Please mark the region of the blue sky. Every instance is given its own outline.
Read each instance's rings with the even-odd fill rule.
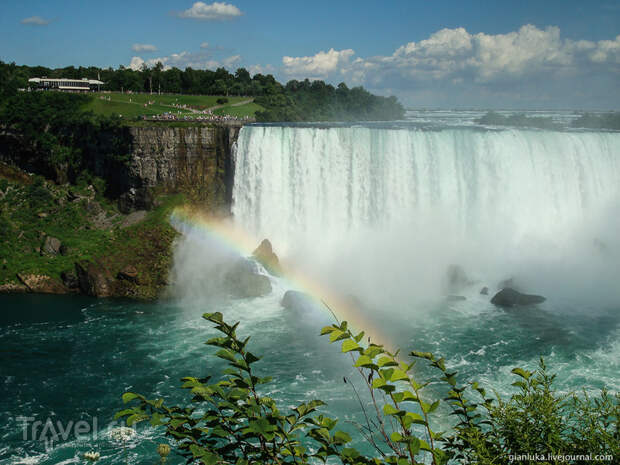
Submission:
[[[55,67],[68,65],[139,66],[160,60],[167,66],[209,68],[223,65],[231,69],[244,65],[252,72],[270,72],[283,82],[293,78],[319,78],[335,83],[360,84],[377,93],[397,95],[406,105],[419,107],[620,108],[620,4],[616,1],[404,1],[315,1],[311,2],[227,0],[212,2],[147,0],[65,1],[54,2],[33,0],[2,5],[0,20],[0,60],[23,64]]]

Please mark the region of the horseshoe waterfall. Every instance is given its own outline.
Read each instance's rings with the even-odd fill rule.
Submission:
[[[316,272],[320,278],[370,302],[382,303],[384,311],[397,303],[397,308],[421,295],[429,296],[441,291],[447,267],[456,263],[482,285],[493,288],[498,281],[518,276],[523,285],[548,293],[551,300],[619,301],[614,281],[620,262],[618,246],[620,183],[620,137],[619,133],[451,128],[429,130],[368,127],[295,127],[265,126],[243,128],[238,141],[232,210],[236,222],[257,237],[268,237],[278,251]]]

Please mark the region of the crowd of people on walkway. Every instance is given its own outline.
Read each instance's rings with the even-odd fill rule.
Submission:
[[[256,119],[248,116],[239,117],[230,115],[199,114],[183,114],[183,115],[171,113],[162,113],[164,114],[154,115],[142,116],[142,120],[159,121],[185,121],[208,122],[231,122],[235,121],[244,122],[252,122]]]

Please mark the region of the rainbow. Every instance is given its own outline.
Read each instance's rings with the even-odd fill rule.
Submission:
[[[388,338],[383,335],[372,321],[363,315],[351,299],[343,298],[316,279],[308,275],[294,265],[281,260],[283,271],[282,279],[293,289],[303,292],[311,297],[320,309],[330,315],[335,322],[346,321],[353,332],[364,330],[366,336],[374,343],[383,345],[389,350],[393,350],[387,344]],[[189,229],[205,236],[219,244],[244,256],[250,256],[257,246],[262,238],[253,237],[229,220],[210,216],[186,206],[177,208],[171,213],[171,222],[180,230]]]

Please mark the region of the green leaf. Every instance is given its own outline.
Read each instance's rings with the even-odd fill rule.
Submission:
[[[387,367],[398,366],[398,363],[392,358],[387,356],[383,356],[381,357],[380,357],[377,363],[379,367]]]
[[[348,443],[352,441],[352,439],[348,433],[341,431],[336,431],[334,435],[334,440],[339,444],[344,444]]]
[[[392,432],[390,436],[391,441],[396,442],[400,442],[403,438],[403,436],[398,432]]]
[[[421,445],[421,440],[416,437],[412,436],[408,438],[408,442],[410,445],[412,454],[415,456],[419,453]]]
[[[227,349],[220,349],[215,355],[220,358],[236,363],[237,361],[234,352],[231,351]]]
[[[408,380],[409,378],[407,374],[402,370],[396,367],[391,375],[390,381],[394,382],[404,380]]]
[[[203,314],[203,318],[216,323],[222,323],[223,321],[223,316],[221,312],[215,312],[213,313],[207,313]]]
[[[390,404],[385,404],[383,407],[383,411],[384,415],[397,415],[401,412]]]
[[[419,439],[420,445],[420,449],[423,450],[430,452],[432,451],[431,447],[430,446],[425,440]]]
[[[510,371],[513,373],[525,379],[526,380],[528,380],[532,374],[531,372],[527,371],[517,367]]]
[[[381,378],[374,378],[372,382],[372,388],[375,389],[379,389],[387,384],[385,380]]]
[[[347,337],[345,332],[342,331],[338,329],[334,329],[330,334],[330,343],[332,343]]]
[[[429,352],[412,351],[410,354],[410,355],[414,357],[421,358],[429,360],[433,360],[434,358],[433,354]]]
[[[247,432],[253,432],[260,435],[266,439],[271,440],[274,435],[273,433],[277,428],[271,424],[266,418],[260,418],[256,420],[250,420],[248,426],[245,430]]]
[[[422,416],[416,413],[411,412],[407,412],[403,418],[403,421],[406,427],[408,427],[412,424],[417,424],[424,425],[426,424]]]
[[[153,414],[150,421],[151,426],[155,427],[163,424],[163,421],[162,421],[164,417],[162,414],[156,412],[156,413]]]
[[[373,360],[369,357],[365,355],[361,355],[357,360],[354,366],[357,367],[364,367],[375,366]]]
[[[345,353],[355,350],[360,349],[360,347],[355,340],[351,339],[346,339],[342,344],[342,352]]]
[[[456,384],[455,374],[447,374],[443,379],[448,382],[451,386],[455,386]]]
[[[413,402],[418,402],[418,399],[416,395],[409,391],[405,391],[401,394],[403,394],[403,398],[402,398],[401,402],[408,402],[406,401]]]
[[[123,403],[127,403],[134,399],[138,398],[139,396],[140,395],[131,392],[127,392],[122,395],[122,399]]]
[[[148,415],[144,414],[133,414],[128,417],[126,421],[127,425],[127,426],[131,427],[132,426],[136,423],[143,421],[149,418]]]
[[[342,456],[343,456],[350,459],[355,459],[360,456],[360,454],[356,449],[352,448],[343,448],[342,452]]]
[[[321,329],[320,335],[324,335],[329,334],[336,330],[336,328],[332,326],[326,326]]]
[[[369,347],[364,350],[363,354],[373,359],[380,354],[385,353],[384,349],[381,347],[374,344],[371,344]]]
[[[436,410],[440,404],[440,401],[438,400],[434,402],[429,406],[428,412],[429,414]]]
[[[248,365],[258,361],[262,358],[260,357],[258,357],[251,353],[252,352],[247,352],[245,356],[245,359]]]

